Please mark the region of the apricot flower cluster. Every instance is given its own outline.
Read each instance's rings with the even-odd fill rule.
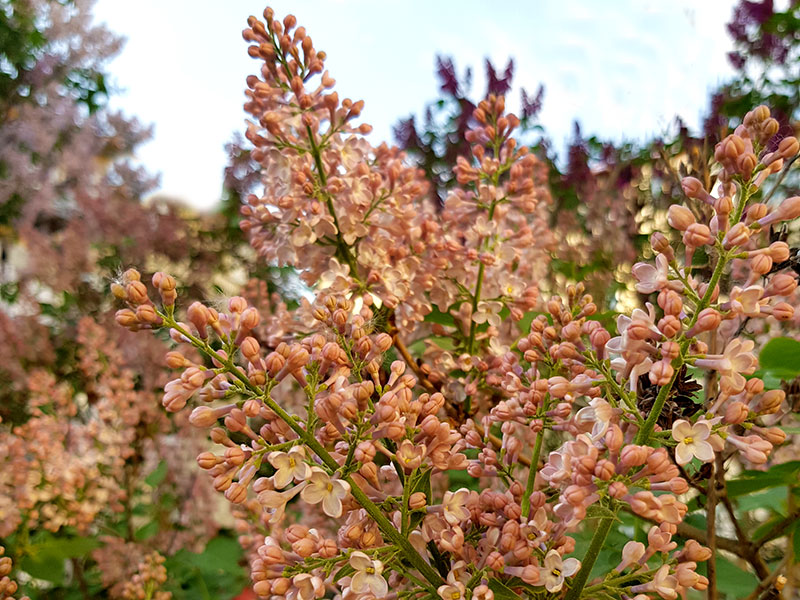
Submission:
[[[151,278],[160,301],[154,302],[138,271],[129,270],[113,291],[128,306],[117,313],[118,323],[133,330],[166,328],[179,349],[168,353],[167,364],[181,373],[166,385],[162,404],[172,413],[192,405],[190,424],[207,431],[216,448],[197,456],[217,490],[268,533],[261,540],[247,534],[254,592],[263,598],[443,598],[675,598],[710,585],[696,568],[713,554],[685,524],[690,462],[764,464],[785,433],[764,421],[782,411],[783,394],[752,375],[757,367],[754,344],[743,331],[747,319],[791,319],[795,275],[773,269],[790,254],[786,243],[769,241],[769,227],[800,217],[800,197],[770,205],[756,201],[763,182],[799,149],[793,137],[764,152],[777,127],[765,107],[752,110],[738,129],[717,145],[718,180],[713,188],[689,177],[684,182],[688,206],[671,206],[667,220],[678,235],[653,234],[654,261],[634,266],[637,290],[653,301],[608,323],[597,319],[597,307],[581,283],[540,302],[536,280],[548,242],[540,209],[548,202],[542,167],[511,135],[518,122],[499,97],[489,97],[475,110],[476,127],[468,135],[472,156],[460,158],[453,174],[460,184],[440,212],[427,204],[426,186],[395,149],[370,147],[361,136],[369,127],[352,125],[363,103],[339,99],[320,53],[292,15],[279,22],[267,8],[264,23],[251,16],[244,34],[251,56],[264,60],[260,75],[248,78],[249,137],[265,183],[264,195],[249,197],[242,224],[265,259],[296,266],[314,293],[273,336],[263,329],[261,311],[242,297],[232,297],[225,307],[193,303],[178,317],[175,279],[161,272]],[[625,544],[616,567],[590,580],[598,555],[623,511],[649,522],[645,540]],[[709,373],[703,399],[678,405],[675,400],[701,370]],[[593,523],[589,549],[576,553],[576,538]],[[535,308],[541,311],[523,326],[520,319]]]

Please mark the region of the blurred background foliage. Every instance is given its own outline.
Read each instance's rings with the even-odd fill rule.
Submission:
[[[159,390],[165,381],[159,348],[113,327],[108,283],[130,264],[142,265],[146,271],[169,270],[185,287],[183,298],[211,300],[239,292],[253,279],[267,282],[265,301],[293,304],[306,292],[293,271],[262,264],[237,227],[243,197],[259,184],[242,137],[231,138],[225,184],[217,211],[206,214],[152,195],[157,180],[136,165],[137,147],[151,134],[147,127],[108,108],[107,62],[120,48],[119,38],[92,23],[89,0],[0,0],[0,335],[0,464],[0,542],[15,559],[23,591],[34,598],[122,598],[118,583],[135,572],[146,551],[157,550],[167,556],[168,590],[177,598],[233,598],[247,585],[231,517],[211,518],[210,483],[195,482],[193,461],[176,459],[175,445],[194,446],[160,413]],[[547,98],[546,81],[533,92],[521,90],[521,140],[547,162],[551,187],[550,224],[563,243],[554,249],[552,280],[540,283],[544,293],[581,280],[610,319],[616,310],[641,304],[644,299],[632,289],[630,269],[637,257],[648,253],[648,236],[665,222],[666,207],[683,199],[679,180],[688,174],[710,183],[713,147],[751,107],[765,103],[780,122],[782,135],[797,135],[800,106],[800,1],[792,0],[782,12],[769,1],[740,1],[727,27],[736,47],[729,57],[737,75],[710,95],[702,132],[691,132],[677,117],[668,135],[658,139],[614,143],[583,134],[577,121],[567,151],[558,156],[538,115]],[[396,140],[433,183],[431,192],[440,207],[451,186],[456,157],[469,151],[465,136],[478,101],[487,95],[513,93],[514,60],[503,67],[486,62],[487,90],[472,90],[470,69],[443,55],[435,60],[440,96],[423,108],[422,115],[402,118],[395,127]],[[74,499],[52,494],[29,499],[24,514],[12,514],[9,503],[20,487],[53,488],[59,479],[40,472],[23,482],[14,479],[21,464],[41,470],[42,462],[30,458],[43,443],[35,431],[59,431],[58,418],[86,432],[87,440],[70,434],[49,438],[65,456],[89,444],[104,449],[97,432],[123,427],[128,450],[112,465],[68,464],[83,477],[118,478],[125,494],[82,520],[68,504],[92,492],[88,483],[74,485]],[[772,513],[758,539],[767,545],[776,533],[768,527],[792,514],[800,461],[790,460],[765,472],[742,472],[731,501],[744,527],[755,510]],[[761,366],[773,386],[784,386],[795,400],[800,397],[800,342],[777,337],[763,351]],[[721,591],[733,599],[758,581],[729,555],[719,562]],[[800,193],[798,170],[765,194],[781,197]],[[631,538],[640,538],[647,529],[632,517],[624,517]],[[61,405],[40,399],[57,389],[71,400]],[[63,520],[47,520],[48,503],[60,504]],[[87,369],[81,356],[92,356],[109,368]],[[794,533],[795,555],[800,555],[800,531]],[[705,529],[698,511],[689,524]]]

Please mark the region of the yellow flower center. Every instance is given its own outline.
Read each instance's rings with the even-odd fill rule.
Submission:
[[[557,577],[560,577],[561,575],[561,570],[559,569],[554,568],[552,571],[552,574]]]
[[[451,593],[451,599],[454,600],[459,600],[461,597],[461,595],[459,591],[455,591]]]
[[[690,444],[693,443],[693,437],[689,436],[685,437],[683,442],[686,444]]]
[[[375,573],[375,569],[372,567],[367,567],[365,570],[365,572],[369,574],[373,574]]]
[[[332,492],[333,488],[333,486],[331,482],[329,482],[326,487],[328,492]]]
[[[289,464],[290,468],[294,468],[296,466],[296,462],[295,459],[291,458],[289,458]]]

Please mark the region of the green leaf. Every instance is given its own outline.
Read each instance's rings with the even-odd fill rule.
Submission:
[[[731,598],[745,598],[758,584],[758,580],[756,576],[748,571],[743,567],[732,563],[721,555],[717,554],[716,560],[717,576],[717,583],[719,590],[726,594]]]
[[[339,580],[344,577],[348,576],[354,573],[355,569],[348,563],[347,563],[336,572],[334,576],[333,581],[335,582]]]
[[[448,313],[444,313],[434,306],[432,311],[425,316],[423,320],[425,322],[436,323],[445,326],[455,327],[455,319]]]
[[[587,518],[612,518],[618,521],[619,520],[615,512],[606,507],[605,507],[598,503],[594,503],[587,508]]]
[[[505,583],[499,579],[495,578],[490,578],[488,585],[494,595],[495,600],[523,600],[522,597],[508,587],[507,587]]]
[[[795,483],[800,475],[800,461],[791,461],[771,467],[768,471],[755,471],[751,470],[745,471],[736,479],[732,480],[727,483],[728,496],[733,498],[766,489]]]
[[[748,511],[763,508],[776,512],[780,514],[785,514],[785,506],[788,490],[787,486],[783,485],[756,493],[740,497],[737,503],[739,510]]]
[[[150,486],[154,488],[163,482],[167,474],[168,469],[166,461],[162,460],[154,470],[150,473],[149,473],[145,479],[145,483]]]
[[[429,469],[418,475],[414,482],[410,493],[421,492],[425,493],[427,502],[430,503],[432,499],[431,477],[432,469]],[[413,528],[417,527],[424,517],[426,513],[425,510],[411,512],[410,525]]]
[[[794,556],[795,560],[800,560],[800,520],[798,520],[794,526],[793,541],[793,546]]]
[[[795,340],[787,337],[780,337],[772,339],[764,346],[759,355],[759,362],[761,370],[770,375],[784,379],[792,379],[800,375],[800,341]]]
[[[152,521],[137,529],[134,533],[135,540],[144,541],[153,537],[158,533],[159,526],[157,521]]]
[[[43,541],[27,546],[27,553],[20,563],[21,568],[34,577],[53,582],[62,582],[64,577],[64,561],[71,558],[78,558],[86,556],[93,550],[101,546],[100,542],[94,538],[84,537],[55,537],[47,536]]]
[[[480,480],[472,476],[465,470],[449,470],[447,472],[449,480],[449,490],[454,491],[463,488],[480,492]]]

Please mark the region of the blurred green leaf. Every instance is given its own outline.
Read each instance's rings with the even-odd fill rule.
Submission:
[[[717,578],[718,589],[731,598],[745,598],[758,584],[758,578],[744,567],[733,563],[718,553],[716,558]]]
[[[432,311],[423,318],[424,322],[435,323],[446,326],[455,327],[455,321],[453,317],[449,313],[445,313],[441,312],[437,307],[433,307]]]
[[[150,486],[154,488],[163,482],[167,474],[168,467],[166,461],[162,460],[158,465],[145,479],[145,483]]]
[[[159,529],[159,525],[157,521],[152,521],[137,529],[134,534],[135,539],[140,541],[144,541],[149,539],[153,537],[157,534]]]
[[[27,547],[26,552],[20,563],[21,568],[34,577],[57,583],[63,581],[64,575],[64,561],[71,558],[78,558],[86,556],[93,550],[102,544],[94,538],[84,537],[57,537],[47,534],[42,540]]]
[[[728,496],[733,498],[770,488],[796,483],[800,474],[800,460],[775,465],[766,471],[757,471],[751,470],[745,471],[736,479],[732,480],[727,483]]]
[[[788,490],[786,485],[770,488],[770,489],[738,498],[737,505],[740,510],[747,511],[762,508],[781,513],[785,513],[785,506]]]
[[[800,375],[800,341],[795,340],[787,337],[772,338],[762,349],[758,358],[761,371],[770,376],[782,379],[792,379]]]

